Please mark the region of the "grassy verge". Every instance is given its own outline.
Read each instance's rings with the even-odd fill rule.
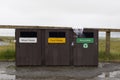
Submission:
[[[0,59],[3,60],[15,60],[15,51],[12,49],[8,49],[5,51],[0,52]]]
[[[10,44],[8,45],[0,46],[0,61],[14,61],[15,59],[15,43],[14,42],[10,42],[14,40],[14,38],[12,37],[0,37],[4,42],[8,42]]]
[[[99,61],[119,61],[120,63],[120,54],[116,53],[118,54],[111,53],[108,55],[105,54],[105,52],[99,52]]]
[[[110,54],[109,55],[105,54],[105,39],[100,39],[99,42],[99,61],[119,61],[120,63],[120,39],[114,38],[111,39],[110,50]]]

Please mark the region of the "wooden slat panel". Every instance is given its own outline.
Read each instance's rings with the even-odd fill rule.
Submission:
[[[74,54],[73,52],[74,58],[74,65],[79,66],[97,66],[98,64],[98,31],[97,30],[89,29],[85,29],[84,32],[93,32],[94,34],[94,38],[93,36],[94,40],[94,43],[90,44],[92,43],[88,44],[89,47],[87,48],[83,48],[83,44],[81,43],[75,43],[74,48]]]
[[[70,36],[70,30],[68,29],[57,29],[55,30],[46,30],[45,37],[45,65],[70,65],[70,59],[71,61],[70,56],[71,55],[70,48],[71,50],[70,45],[70,39],[69,34]],[[60,44],[49,44],[48,41],[49,36],[49,32],[65,32],[66,34],[66,38],[65,36],[66,39],[66,43]]]
[[[16,32],[16,41],[17,39],[16,44],[16,64],[17,66],[30,65],[41,65],[42,55],[41,57],[42,52],[41,48],[42,46],[41,39],[42,41],[41,35],[41,31],[40,30],[32,29],[17,29]],[[21,32],[24,31],[28,32],[33,31],[37,32],[37,43],[19,43],[20,32]]]

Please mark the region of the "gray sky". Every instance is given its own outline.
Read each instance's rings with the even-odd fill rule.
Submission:
[[[85,27],[110,28],[119,28],[120,30],[120,0],[0,0],[0,25],[29,25],[48,26],[59,26],[74,27],[72,26]]]

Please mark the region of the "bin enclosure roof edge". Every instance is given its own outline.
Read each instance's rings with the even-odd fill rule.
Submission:
[[[68,27],[58,26],[32,26],[18,25],[0,25],[0,28],[7,29],[72,29],[72,27]],[[97,29],[98,31],[105,32],[109,31],[112,32],[120,32],[120,29],[116,29],[104,28],[83,28],[86,29]]]
[[[15,29],[74,29],[72,27],[68,27],[58,26],[26,26],[22,25],[24,26],[20,25],[0,25],[0,28]],[[98,29],[96,28],[83,28],[86,29]]]

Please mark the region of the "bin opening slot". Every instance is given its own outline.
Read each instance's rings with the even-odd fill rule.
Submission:
[[[19,41],[21,43],[37,43],[37,32],[32,32],[34,31],[30,32],[32,31],[29,32],[24,31],[20,32],[20,36]]]
[[[64,38],[65,36],[65,32],[49,32],[49,37],[53,37],[54,39],[54,37],[59,38]]]
[[[76,43],[83,43],[81,44],[88,43],[94,43],[94,33],[92,32],[83,32],[82,36],[78,36],[77,40],[76,38]]]
[[[66,43],[66,39],[65,36],[66,38],[65,32],[49,32],[49,34],[48,43],[53,44],[58,44],[56,43],[61,44],[65,44]]]
[[[94,33],[92,32],[83,32],[83,37],[86,38],[94,38]]]
[[[37,37],[37,32],[32,32],[34,31],[30,32],[20,32],[20,37]]]

